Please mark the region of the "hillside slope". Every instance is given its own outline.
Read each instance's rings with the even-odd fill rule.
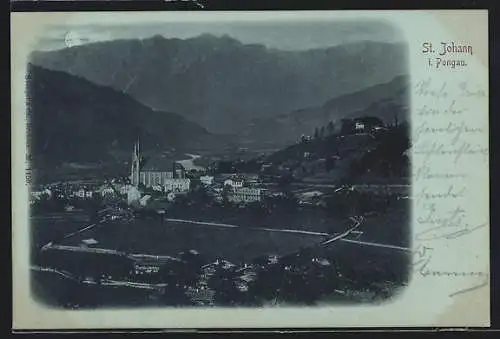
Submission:
[[[386,130],[375,132],[352,134],[334,134],[326,137],[307,140],[285,148],[269,156],[266,160],[273,164],[273,168],[279,172],[291,174],[296,179],[308,182],[338,183],[401,183],[407,181],[410,171],[410,164],[409,159],[405,152],[410,146],[409,131],[407,123],[403,123],[397,126],[391,126]]]
[[[298,110],[269,119],[258,119],[254,120],[253,130],[248,131],[248,137],[259,131],[262,142],[279,142],[284,145],[295,141],[302,135],[312,135],[316,127],[325,126],[332,121],[338,130],[341,119],[365,116],[377,117],[386,123],[393,123],[396,116],[400,122],[408,121],[409,112],[409,78],[405,76],[398,76],[388,82],[380,84],[332,99],[319,106],[315,106]],[[278,141],[276,135],[280,137]]]
[[[222,143],[217,138],[195,123],[188,121],[175,113],[155,111],[137,102],[129,96],[111,89],[93,84],[86,80],[61,72],[57,72],[30,65],[28,69],[27,78],[28,115],[30,119],[30,149],[33,157],[49,163],[106,161],[113,157],[128,160],[132,151],[133,143],[140,137],[142,148],[146,150],[160,149],[165,150],[177,149],[182,150],[190,150],[199,147],[215,147]]]

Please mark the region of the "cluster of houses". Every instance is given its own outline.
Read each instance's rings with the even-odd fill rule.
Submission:
[[[113,197],[126,199],[129,204],[137,203],[144,207],[154,200],[155,192],[166,198],[170,201],[174,200],[176,196],[187,193],[192,187],[192,180],[181,175],[180,178],[170,178],[162,173],[158,176],[154,173],[147,173],[141,176],[144,180],[140,180],[139,187],[130,183],[112,182],[102,183],[99,185],[88,185],[84,184],[70,185],[59,184],[55,186],[37,187],[33,187],[30,193],[32,202],[40,201],[45,199],[49,199],[53,197],[71,199],[88,199]],[[215,200],[222,199],[225,191],[229,201],[237,203],[248,203],[257,201],[261,201],[266,190],[257,186],[259,182],[257,176],[251,175],[243,175],[227,174],[216,177],[208,175],[199,176],[199,181],[214,196]],[[154,181],[150,181],[150,177],[160,177],[159,182]]]
[[[210,280],[218,270],[229,271],[235,271],[236,275],[233,281],[234,285],[239,292],[248,292],[250,283],[257,279],[257,274],[254,266],[250,264],[244,264],[240,267],[226,260],[218,259],[213,262],[202,267],[202,272],[200,275],[198,280],[194,286],[190,286],[187,290],[186,293],[190,299],[199,305],[208,306],[212,306],[215,298],[215,291],[209,285]]]
[[[260,183],[258,175],[252,174],[222,174],[215,177],[206,175],[200,177],[200,183],[204,186],[215,196],[216,200],[222,200],[225,193],[228,200],[235,203],[248,203],[261,201],[268,190],[260,187]]]
[[[169,200],[173,199],[178,194],[183,194],[189,191],[193,185],[192,179],[186,177],[186,173],[184,167],[178,162],[159,157],[150,159],[144,161],[140,155],[139,146],[139,141],[134,146],[134,150],[132,158],[131,175],[131,184],[136,187],[142,187],[148,190],[166,193]],[[257,174],[220,174],[215,177],[210,175],[201,175],[198,180],[214,196],[216,200],[222,199],[225,194],[229,201],[237,203],[248,203],[260,201],[267,190],[259,187],[260,182]]]
[[[42,188],[40,189],[36,189],[31,191],[30,194],[31,202],[35,202],[43,199],[52,197],[52,192],[50,189],[46,188]]]
[[[73,184],[68,184],[61,183],[38,187],[32,187],[30,191],[30,196],[33,203],[41,200],[53,198],[82,199],[90,199],[98,197],[104,197],[110,194],[116,195],[114,194],[126,195],[130,185],[124,184],[110,184],[106,183],[102,184],[91,184],[87,183]]]

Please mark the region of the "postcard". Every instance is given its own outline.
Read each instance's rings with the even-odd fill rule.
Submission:
[[[490,326],[489,245],[488,12],[482,10],[446,11],[142,12],[75,12],[13,13],[11,27],[12,74],[13,324],[14,329],[120,329],[409,327],[486,327]]]

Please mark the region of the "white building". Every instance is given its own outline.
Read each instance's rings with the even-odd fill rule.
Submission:
[[[111,195],[113,195],[115,192],[112,188],[108,187],[106,188],[104,188],[101,193],[102,196]]]
[[[72,194],[75,195],[73,196],[80,198],[92,198],[93,192],[82,188]]]
[[[33,198],[38,199],[36,200],[43,198],[41,197],[45,196],[50,198],[52,196],[52,192],[48,189],[45,189],[41,191],[32,191],[31,194]]]
[[[129,205],[133,203],[138,202],[141,197],[141,193],[139,191],[135,186],[131,186],[128,191],[127,194],[127,201]]]
[[[277,264],[279,261],[279,259],[277,255],[269,255],[267,259],[268,259],[269,264]]]
[[[244,183],[244,179],[230,178],[224,181],[224,186],[230,186],[234,188],[242,188]]]
[[[190,179],[186,178],[169,178],[171,179],[166,179],[164,187],[166,193],[167,192],[185,192],[189,190],[190,188]]]
[[[147,205],[147,203],[151,197],[150,195],[146,195],[141,198],[140,198],[139,202],[141,206],[143,206]]]
[[[253,184],[257,184],[260,182],[260,178],[258,174],[252,173],[245,173],[244,175],[245,181],[246,183],[251,185]]]
[[[259,201],[262,199],[262,195],[263,189],[257,188],[242,187],[240,188],[235,188],[230,192],[228,197],[229,201],[236,202],[242,202],[247,203],[252,202]]]
[[[163,187],[160,185],[156,185],[152,186],[153,191],[155,191],[159,192],[163,191]]]
[[[214,177],[212,176],[200,176],[200,180],[203,185],[212,185],[214,182]]]
[[[361,122],[356,122],[355,125],[355,130],[358,131],[364,131],[365,127],[365,124]]]

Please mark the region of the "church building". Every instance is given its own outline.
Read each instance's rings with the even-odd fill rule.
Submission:
[[[134,145],[134,149],[132,158],[131,173],[131,181],[132,185],[137,186],[142,185],[146,187],[160,186],[165,187],[171,186],[173,181],[179,181],[174,179],[185,179],[185,172],[182,165],[174,161],[170,161],[160,158],[154,158],[143,161],[141,158],[139,140]]]

